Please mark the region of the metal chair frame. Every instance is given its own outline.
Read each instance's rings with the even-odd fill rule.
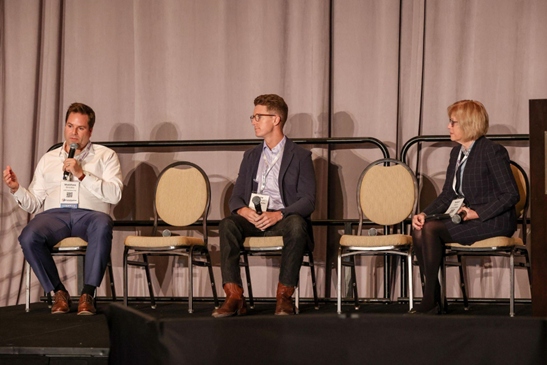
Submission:
[[[342,266],[350,266],[351,270],[355,309],[359,309],[359,298],[357,294],[355,263],[354,258],[357,255],[372,256],[382,255],[385,257],[390,255],[403,258],[406,257],[406,262],[401,260],[401,276],[404,277],[405,265],[407,270],[406,275],[407,275],[406,282],[408,283],[409,299],[409,308],[413,308],[413,285],[412,281],[413,271],[412,263],[413,259],[413,254],[411,244],[405,245],[392,245],[368,247],[356,246],[348,246],[346,247],[339,245],[337,259],[337,269],[338,273],[337,286],[337,312],[341,314],[342,280]],[[357,202],[359,214],[359,223],[357,236],[362,236],[364,213],[361,207],[361,186],[363,179],[372,167],[382,164],[387,167],[390,164],[402,165],[408,172],[413,182],[414,188],[414,200],[411,212],[414,212],[418,201],[418,189],[416,177],[409,167],[402,161],[387,158],[375,161],[368,165],[363,171],[358,181],[357,194]],[[385,235],[390,234],[390,227],[393,227],[393,233],[397,229],[403,234],[405,226],[404,220],[399,223],[392,226],[387,225],[383,225]],[[390,268],[386,265],[385,270],[390,272]],[[348,258],[347,262],[343,262],[343,258]],[[389,280],[384,285],[389,286]],[[400,289],[403,290],[403,284]]]
[[[446,249],[446,257],[456,256],[458,261],[455,263],[444,261],[442,268],[442,276],[443,283],[441,293],[445,306],[446,304],[446,287],[445,283],[446,279],[446,266],[458,266],[459,270],[460,283],[465,309],[469,310],[469,302],[465,282],[464,267],[464,263],[462,259],[465,256],[497,256],[509,258],[510,272],[510,307],[509,314],[512,318],[515,314],[514,309],[514,274],[515,265],[519,267],[526,267],[530,284],[531,286],[532,280],[529,256],[526,246],[527,224],[527,215],[529,204],[529,194],[530,188],[528,176],[522,167],[514,161],[510,161],[511,165],[516,168],[521,176],[524,183],[523,189],[525,194],[525,201],[521,212],[517,212],[517,216],[522,216],[521,229],[523,245],[516,244],[511,246],[473,247],[472,245],[463,247],[457,247],[451,246]],[[525,262],[521,263],[515,264],[515,257],[524,257]],[[521,180],[516,183],[521,185]]]
[[[124,301],[124,305],[128,305],[128,266],[144,267],[146,275],[151,303],[151,307],[155,310],[156,304],[152,284],[149,266],[148,256],[185,256],[188,261],[188,273],[187,277],[188,291],[188,312],[193,314],[193,266],[207,266],[216,309],[219,305],[210,255],[207,247],[208,243],[207,216],[210,208],[211,192],[209,179],[204,171],[200,167],[193,163],[185,161],[180,161],[171,164],[162,170],[156,182],[155,192],[157,192],[158,186],[164,173],[170,169],[181,166],[186,166],[197,169],[203,177],[206,185],[207,193],[207,199],[206,206],[201,217],[201,226],[203,233],[203,237],[204,245],[171,246],[155,247],[147,247],[125,246],[123,258]],[[160,218],[154,198],[154,221],[152,233],[153,237],[159,235],[158,224]],[[133,256],[141,256],[143,261],[129,260]],[[197,260],[204,256],[206,260]]]

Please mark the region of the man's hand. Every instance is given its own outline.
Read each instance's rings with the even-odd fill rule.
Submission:
[[[238,214],[246,219],[251,223],[257,228],[263,231],[268,228],[274,225],[281,220],[283,216],[280,211],[269,212],[267,211],[259,215],[256,211],[248,207],[242,207],[237,212]]]
[[[68,158],[64,161],[63,166],[63,171],[67,171],[71,173],[74,176],[79,179],[83,174],[83,170],[81,166],[77,160],[73,158]]]
[[[18,190],[19,186],[18,180],[16,175],[13,171],[9,165],[8,165],[4,171],[3,172],[3,179],[6,185],[9,187],[12,194],[16,192]]]

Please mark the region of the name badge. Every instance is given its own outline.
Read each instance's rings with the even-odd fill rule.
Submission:
[[[445,214],[449,214],[451,217],[455,215],[463,205],[464,201],[464,198],[457,198],[459,199],[454,199],[451,203]]]
[[[61,181],[60,208],[78,208],[79,200],[79,187],[80,181]]]
[[[251,196],[250,200],[249,205],[250,208],[256,211],[256,209],[255,205],[252,199],[256,197],[260,198],[260,205],[262,212],[268,211],[267,210],[268,206],[270,197],[268,195],[252,193]]]

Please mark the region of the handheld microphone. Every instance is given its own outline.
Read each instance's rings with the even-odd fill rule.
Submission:
[[[372,227],[373,228],[368,229],[368,236],[374,236],[381,235],[383,232],[377,230],[376,228]]]
[[[168,229],[164,229],[162,232],[162,236],[165,237],[170,237],[172,234],[170,230]]]
[[[436,220],[451,219],[451,221],[455,224],[459,224],[463,221],[466,216],[467,212],[466,211],[462,211],[452,216],[448,214],[436,214],[428,215],[426,216],[426,220]]]
[[[451,219],[453,223],[458,224],[462,222],[465,218],[467,214],[468,213],[464,210],[452,216]]]
[[[70,145],[70,149],[68,154],[68,158],[73,158],[75,154],[77,147],[78,149],[78,145],[77,143],[73,143]],[[69,171],[64,171],[63,176],[63,180],[68,180],[70,173]]]
[[[257,213],[257,214],[261,215],[263,212],[261,206],[261,198],[258,196],[254,196],[252,200],[253,205],[254,203],[255,210]]]

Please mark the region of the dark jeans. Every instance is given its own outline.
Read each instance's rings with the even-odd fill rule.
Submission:
[[[21,232],[19,239],[25,258],[29,263],[40,282],[46,292],[50,292],[61,282],[57,268],[51,254],[51,248],[63,239],[69,237],[80,237],[88,242],[85,258],[85,264],[84,283],[98,287],[102,280],[110,256],[112,240],[112,230],[113,224],[110,216],[102,212],[83,209],[57,208],[48,210],[36,215]]]
[[[221,268],[223,284],[230,283],[235,283],[242,286],[239,262],[240,262],[240,252],[246,237],[255,236],[261,237],[266,236],[283,236],[284,246],[282,252],[279,278],[279,282],[287,286],[296,286],[299,279],[299,273],[305,251],[309,246],[310,237],[306,220],[298,215],[290,215],[285,217],[275,225],[263,231],[258,229],[243,217],[238,215],[233,215],[223,219],[220,223],[219,230],[220,240]]]

